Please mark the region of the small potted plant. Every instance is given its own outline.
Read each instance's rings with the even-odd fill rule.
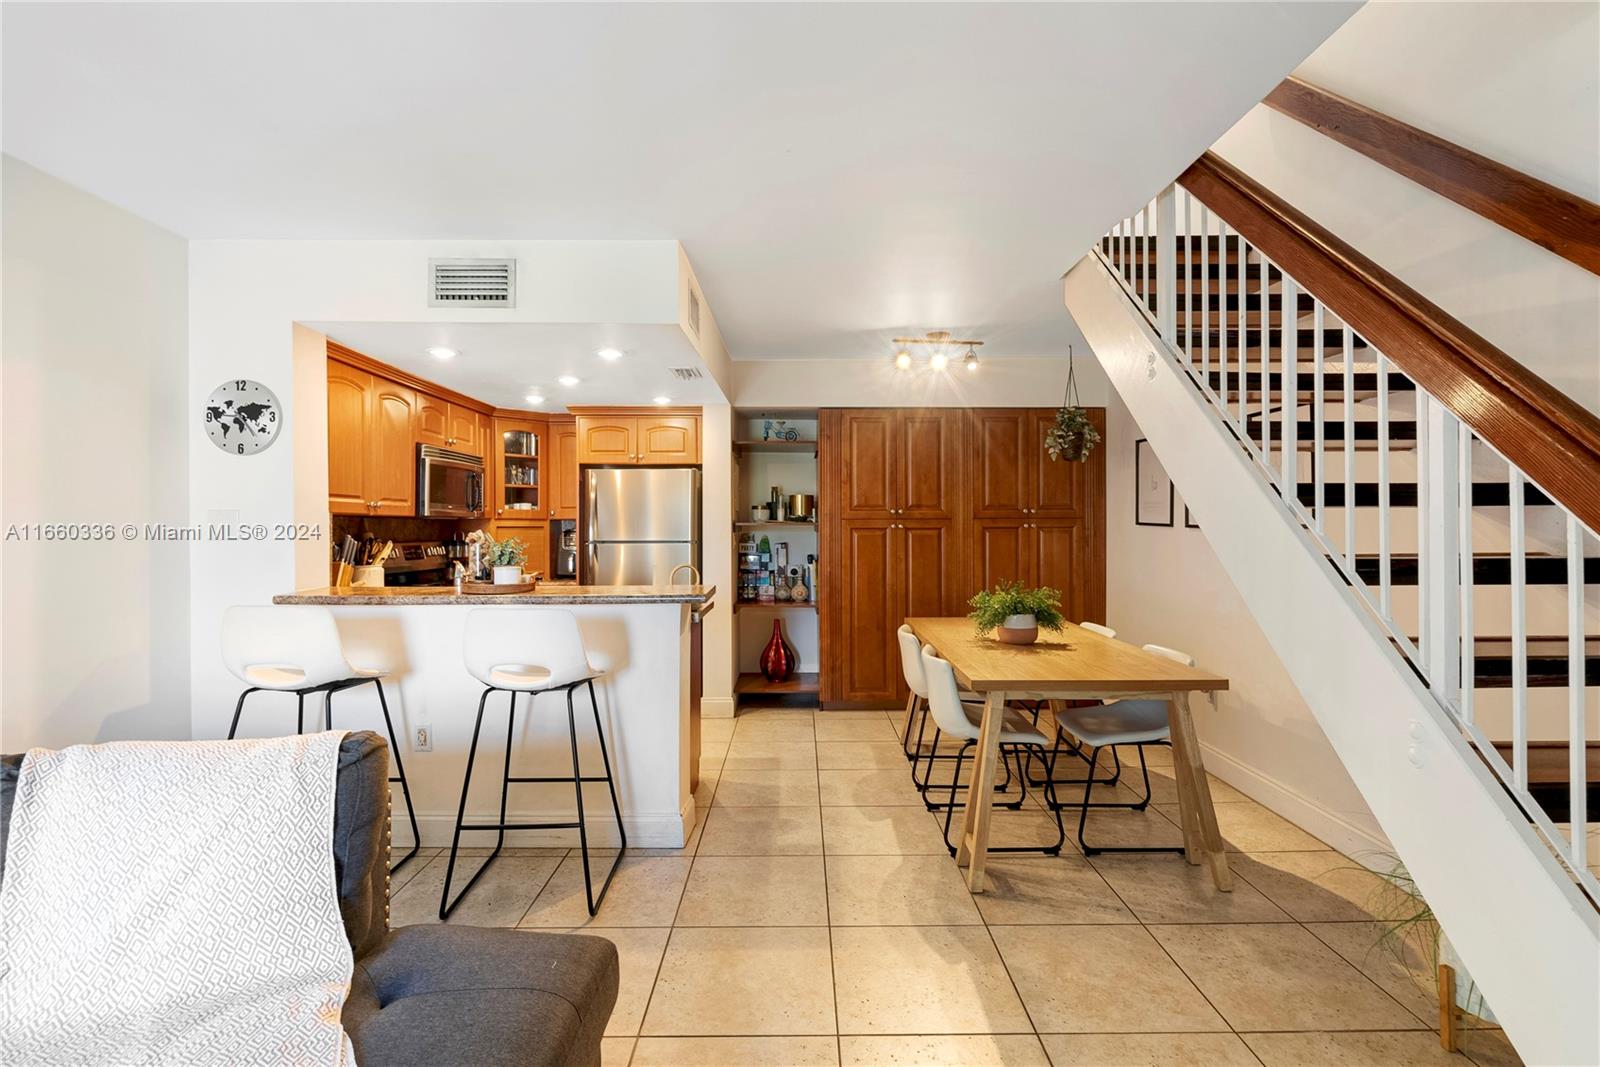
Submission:
[[[491,571],[493,584],[500,585],[513,585],[522,583],[523,566],[526,558],[526,549],[520,539],[514,537],[497,541],[485,531],[474,531],[467,536],[468,543],[476,548],[480,566]]]
[[[1072,349],[1069,344],[1069,372],[1062,406],[1056,411],[1054,424],[1045,436],[1045,448],[1052,461],[1084,461],[1101,439],[1101,435],[1091,421],[1087,411],[1080,405],[1075,379],[1075,363]]]
[[[1000,642],[1010,644],[1030,644],[1036,641],[1040,627],[1055,631],[1061,630],[1064,622],[1058,591],[1047,587],[1028,589],[1019,582],[998,584],[994,589],[980,592],[969,601],[978,636],[985,636],[992,632]]]

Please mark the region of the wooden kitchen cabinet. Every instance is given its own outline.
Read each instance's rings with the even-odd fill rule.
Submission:
[[[447,430],[446,447],[459,452],[485,457],[484,444],[478,429],[480,414],[473,409],[452,402],[447,405]]]
[[[699,464],[701,460],[700,433],[700,420],[698,416],[642,416],[637,419],[636,432],[637,451],[636,462],[645,465],[682,465]]]
[[[491,514],[496,528],[543,526],[547,518],[543,496],[546,464],[545,448],[546,422],[541,418],[514,418],[497,416],[493,419],[492,444],[493,459],[490,465],[489,476],[492,483]]]
[[[553,519],[577,519],[582,491],[579,469],[578,433],[575,419],[568,417],[551,417],[547,433],[548,446],[547,475],[548,514]]]
[[[972,593],[1004,582],[1046,585],[1061,591],[1064,612],[1073,620],[1105,621],[1104,454],[1100,447],[1083,463],[1051,462],[1042,447],[1055,409],[1035,409],[826,409],[819,412],[818,461],[821,559],[821,698],[825,705],[886,706],[903,704],[906,697],[895,632],[907,617],[966,614]],[[1091,418],[1104,434],[1104,410],[1090,409]]]
[[[692,465],[701,463],[700,420],[698,415],[675,415],[579,414],[576,419],[577,459],[580,464],[599,465]]]
[[[329,461],[329,506],[331,514],[410,515],[415,514],[415,426],[418,396],[409,388],[333,359],[328,362]]]
[[[369,452],[366,435],[373,375],[341,362],[329,360],[327,377],[329,470],[329,511],[333,515],[370,514],[373,496],[369,490],[367,469]]]
[[[441,398],[422,392],[416,393],[417,409],[415,429],[417,442],[443,448],[449,447],[450,428],[449,423],[449,404]]]

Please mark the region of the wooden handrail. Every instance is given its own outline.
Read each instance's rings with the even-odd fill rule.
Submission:
[[[1594,273],[1600,275],[1600,205],[1293,76],[1282,82],[1264,99],[1263,103],[1530,241]]]
[[[1594,531],[1600,531],[1600,419],[1366,257],[1220,157],[1209,151],[1181,174],[1177,181],[1325,304],[1404,372]]]

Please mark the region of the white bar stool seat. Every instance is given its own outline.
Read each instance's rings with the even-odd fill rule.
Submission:
[[[441,896],[439,918],[445,920],[498,856],[508,830],[578,829],[580,839],[588,913],[595,916],[626,851],[626,835],[593,683],[604,675],[606,663],[592,660],[583,643],[576,616],[568,609],[531,607],[476,608],[467,617],[464,639],[464,663],[469,674],[484,685],[468,756],[452,844]],[[538,693],[564,692],[572,762],[571,776],[512,776],[511,760],[518,695],[527,695],[526,710],[531,715]],[[505,755],[498,822],[465,822],[465,809],[488,695],[493,692],[506,692],[509,697]],[[582,784],[602,781],[607,784],[621,844],[597,896],[593,890]],[[571,783],[576,796],[576,821],[553,823],[507,823],[506,816],[509,785],[525,783]],[[573,692],[580,687],[587,688],[605,774],[585,776],[581,770]],[[463,832],[497,831],[496,847],[452,901],[449,893]]]
[[[421,840],[401,754],[382,684],[385,671],[354,665],[347,660],[334,616],[328,608],[314,605],[235,605],[225,611],[222,626],[222,653],[227,670],[247,686],[238,699],[227,737],[235,739],[246,698],[257,691],[291,692],[297,695],[297,733],[304,733],[304,697],[314,693],[324,694],[324,729],[332,729],[331,704],[332,694],[370,682],[377,690],[396,774],[387,780],[401,786],[412,836],[411,848],[392,869],[397,869],[417,854]]]

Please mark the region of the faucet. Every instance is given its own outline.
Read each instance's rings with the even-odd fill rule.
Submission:
[[[701,583],[701,575],[697,568],[691,564],[685,563],[677,566],[670,572],[668,585],[673,585],[677,584],[676,577],[679,571],[687,569],[692,573],[693,577],[691,584],[697,585]]]

